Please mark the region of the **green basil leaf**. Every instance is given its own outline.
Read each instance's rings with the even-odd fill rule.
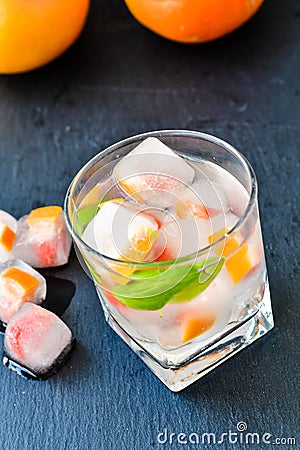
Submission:
[[[188,301],[207,287],[217,274],[217,270],[215,275],[213,270],[208,280],[207,278],[204,283],[199,284],[199,270],[204,266],[216,262],[215,267],[220,263],[220,258],[212,258],[192,265],[172,267],[168,269],[136,271],[131,277],[132,281],[125,285],[114,287],[112,293],[121,303],[134,309],[147,310],[158,310],[162,308],[171,300],[175,298],[176,301]]]
[[[100,276],[91,265],[86,259],[85,257],[84,259],[84,263],[85,263],[93,278],[97,283],[100,287],[102,284],[102,280]]]
[[[78,211],[77,212],[77,217],[79,221],[83,228],[94,218],[98,210],[98,203],[96,204],[90,205],[81,209]]]
[[[155,277],[161,274],[167,269],[153,269],[155,270],[149,269],[145,269],[147,270],[141,270],[135,271],[132,275],[131,273],[130,279],[133,280],[146,279]]]
[[[197,280],[186,287],[173,297],[170,303],[179,303],[188,301],[192,299],[196,296],[201,294],[211,283],[214,280],[221,270],[223,266],[225,260],[222,258],[215,263],[211,262],[209,266],[199,272],[198,280]]]
[[[74,225],[75,230],[79,236],[81,236],[85,228],[97,214],[100,208],[102,203],[106,201],[106,196],[104,196],[99,203],[94,204],[86,206],[77,211],[77,219],[75,224]]]

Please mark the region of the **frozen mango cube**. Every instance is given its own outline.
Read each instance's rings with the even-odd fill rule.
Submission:
[[[242,237],[240,233],[236,233],[232,236],[226,236],[225,239],[218,244],[217,245],[215,249],[217,255],[227,257],[237,249],[242,241]],[[225,227],[212,234],[208,237],[208,242],[212,245],[224,236],[229,232],[228,228]]]
[[[201,316],[197,318],[197,317],[189,319],[188,321],[184,323],[184,328],[181,340],[182,344],[183,343],[187,342],[193,339],[209,330],[215,322],[216,318],[214,315],[206,315],[202,317]]]
[[[45,206],[47,207],[43,207],[35,209],[31,211],[27,218],[27,222],[29,225],[34,224],[39,221],[51,221],[56,222],[59,218],[62,211],[62,208],[59,206]]]
[[[42,276],[31,267],[22,261],[18,260],[9,260],[0,267],[0,320],[7,324],[13,315],[20,307],[24,302],[32,302],[38,304],[44,300],[46,296],[46,281]]]
[[[40,281],[36,278],[28,273],[15,267],[11,267],[4,272],[1,276],[2,280],[2,283],[9,287],[13,290],[22,291],[24,300],[25,299],[32,296],[39,285]]]
[[[71,246],[71,238],[67,230],[63,212],[61,207],[57,206],[50,206],[36,209],[31,212],[28,216],[22,216],[18,222],[17,232],[12,251],[13,256],[24,261],[33,267],[38,268],[62,266],[68,262]]]
[[[6,251],[9,252],[11,251],[13,244],[15,239],[16,233],[6,225],[0,225],[0,242]]]
[[[250,252],[249,253],[249,248],[248,244],[245,244],[225,262],[227,270],[231,277],[233,282],[236,284],[253,268],[253,263]]]
[[[12,216],[8,213],[6,211],[0,210],[0,263],[4,262],[10,258],[10,254],[16,237],[17,224],[17,220]]]

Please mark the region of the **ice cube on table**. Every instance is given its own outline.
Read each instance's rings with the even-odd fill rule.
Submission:
[[[145,140],[124,157],[120,161],[114,168],[114,176],[121,189],[129,196],[139,202],[162,208],[167,207],[174,203],[176,195],[187,185],[191,184],[195,175],[194,169],[183,159],[157,138],[151,137]]]
[[[41,307],[31,303],[25,303],[12,318],[8,324],[5,332],[4,345],[4,349],[7,355],[4,359],[4,364],[13,369],[13,362],[16,362],[28,369],[36,378],[41,379],[46,378],[56,371],[66,358],[70,352],[74,344],[74,338],[71,331],[65,323],[57,316],[53,313]]]
[[[38,304],[42,303],[46,296],[46,281],[39,273],[27,264],[20,260],[11,259],[0,265],[0,320],[7,324],[13,315],[21,306],[24,302],[30,302]]]
[[[82,238],[85,242],[101,254],[117,260],[140,262],[145,260],[153,245],[157,237],[159,225],[153,216],[137,209],[130,203],[125,201],[121,203],[112,200],[104,202],[97,214],[84,231]]]
[[[0,263],[10,258],[11,254],[12,247],[15,240],[17,227],[17,220],[12,216],[8,213],[0,209]]]
[[[66,227],[63,211],[61,207],[57,206],[47,206],[33,210],[29,215],[24,216],[19,220],[18,224],[16,237],[12,251],[14,257],[21,259],[35,268],[54,267],[63,265],[68,262],[72,241]]]

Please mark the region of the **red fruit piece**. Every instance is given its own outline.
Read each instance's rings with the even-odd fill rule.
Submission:
[[[47,266],[55,265],[56,258],[57,252],[57,243],[52,241],[48,241],[38,245],[36,249],[36,252],[42,264],[42,265]]]
[[[22,360],[24,359],[24,351],[22,343],[23,333],[22,327],[18,324],[14,324],[16,325],[11,326],[7,338],[9,342],[10,347],[14,349],[15,357],[16,355],[17,359]]]
[[[106,291],[105,290],[105,295],[110,304],[115,307],[115,308],[120,310],[125,309],[127,309],[127,307],[120,302],[117,298],[113,296],[110,292]]]

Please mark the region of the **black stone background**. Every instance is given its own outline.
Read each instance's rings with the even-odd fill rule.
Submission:
[[[52,272],[76,282],[76,295],[64,318],[78,338],[78,345],[70,361],[57,376],[45,382],[28,382],[0,366],[0,446],[6,450],[82,450],[91,449],[142,450],[165,448],[208,448],[202,445],[158,444],[157,434],[167,428],[169,433],[213,432],[217,434],[234,431],[239,420],[246,422],[249,432],[270,433],[274,437],[296,437],[297,445],[273,445],[217,444],[209,448],[232,449],[241,448],[300,448],[299,419],[299,193],[300,98],[299,94],[300,0],[268,0],[252,20],[233,34],[209,44],[189,46],[167,41],[146,30],[131,17],[121,0],[93,1],[86,28],[77,43],[63,56],[48,66],[28,74],[0,77],[0,207],[19,217],[35,207],[46,204],[62,204],[67,186],[78,169],[92,156],[100,150],[124,137],[153,129],[174,128],[198,130],[215,134],[237,146],[251,162],[258,175],[261,215],[276,326],[271,333],[180,394],[173,394],[166,389],[105,323],[92,283],[81,269],[73,253],[69,267]]]

